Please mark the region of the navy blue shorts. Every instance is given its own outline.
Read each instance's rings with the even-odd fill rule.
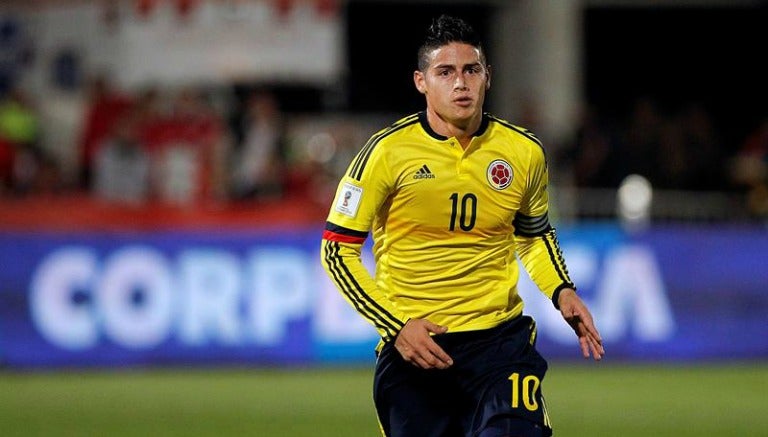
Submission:
[[[447,369],[420,369],[404,360],[391,342],[384,345],[377,358],[374,382],[374,400],[382,431],[386,437],[445,437],[550,436],[552,431],[541,390],[541,384],[547,370],[547,362],[535,348],[536,329],[534,320],[528,316],[521,316],[490,329],[437,335],[432,338],[453,358],[454,365]]]

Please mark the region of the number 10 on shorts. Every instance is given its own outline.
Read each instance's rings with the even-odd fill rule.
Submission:
[[[534,375],[527,375],[520,380],[520,374],[516,372],[510,375],[508,379],[511,381],[511,404],[512,408],[519,408],[520,398],[522,397],[523,406],[530,411],[536,411],[539,407],[536,394],[540,386],[540,381],[538,377]]]

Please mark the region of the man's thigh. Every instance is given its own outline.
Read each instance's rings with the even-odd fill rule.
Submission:
[[[454,361],[470,376],[459,380],[463,391],[471,396],[476,405],[470,428],[474,434],[495,422],[507,427],[525,428],[529,423],[542,429],[545,436],[551,434],[549,418],[542,392],[542,383],[547,370],[547,362],[535,348],[535,322],[529,317],[521,317],[488,332],[485,336],[466,340],[463,346],[455,349]],[[509,418],[521,419],[519,424]]]
[[[383,350],[378,359],[374,384],[374,399],[379,422],[386,437],[461,437],[465,435],[461,420],[467,417],[466,408],[466,399],[457,392],[458,387],[453,382],[449,371],[436,369],[423,370],[405,362],[393,348]]]

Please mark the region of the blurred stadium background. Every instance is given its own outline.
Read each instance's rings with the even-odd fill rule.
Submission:
[[[768,68],[763,60],[768,33],[768,8],[758,0],[551,0],[413,0],[6,0],[0,3],[0,429],[3,435],[137,435],[378,436],[370,394],[375,334],[341,299],[318,264],[319,238],[336,181],[351,156],[376,129],[423,107],[422,97],[410,85],[418,40],[432,16],[445,12],[463,15],[483,33],[494,74],[488,110],[537,133],[545,143],[552,169],[552,208],[571,275],[593,310],[606,343],[607,359],[598,365],[583,364],[571,332],[526,277],[520,288],[539,325],[539,346],[552,363],[545,385],[557,436],[768,436],[768,289]]]

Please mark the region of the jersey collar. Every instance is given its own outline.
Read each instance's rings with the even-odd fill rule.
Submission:
[[[419,121],[423,129],[432,137],[438,140],[443,141],[447,140],[448,138],[434,131],[428,123],[426,111],[422,111],[418,113]],[[484,112],[482,116],[481,124],[476,132],[471,136],[478,137],[484,134],[488,127],[490,120],[490,114]]]

